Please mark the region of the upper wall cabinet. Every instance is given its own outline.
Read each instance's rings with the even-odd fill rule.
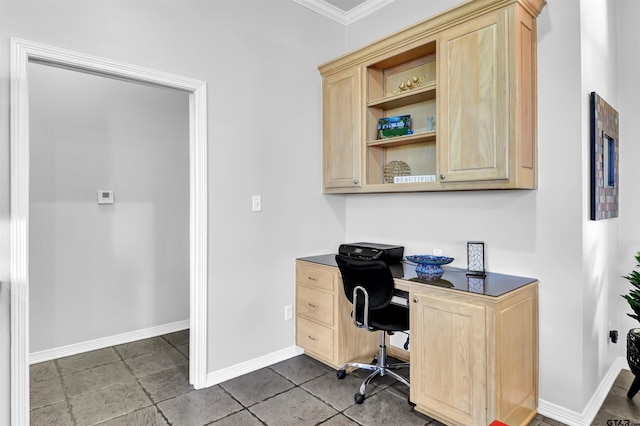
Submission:
[[[536,18],[546,3],[542,0],[473,0],[341,57],[319,67],[323,80],[323,183],[325,193],[359,193],[522,188],[535,189],[537,185]]]
[[[355,126],[352,124],[361,122],[362,91],[361,86],[360,68],[342,70],[323,79],[323,97],[324,113],[323,132],[325,142],[323,148],[323,174],[324,186],[328,188],[353,188],[361,186],[361,153],[360,138],[361,130],[359,125]]]

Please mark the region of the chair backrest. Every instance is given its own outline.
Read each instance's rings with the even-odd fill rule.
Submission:
[[[336,255],[335,259],[341,273],[345,294],[348,300],[353,304],[353,289],[358,286],[365,288],[369,296],[369,310],[381,309],[389,305],[394,293],[394,282],[392,274],[387,264],[381,260],[364,260],[341,255]],[[359,300],[359,304],[364,302]]]

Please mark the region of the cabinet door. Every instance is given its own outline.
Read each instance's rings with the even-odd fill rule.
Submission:
[[[439,65],[438,100],[439,127],[438,131],[439,167],[441,183],[486,180],[509,179],[508,134],[508,123],[510,119],[508,92],[508,15],[505,10],[479,17],[445,32],[439,37],[438,56]]]
[[[323,83],[323,182],[325,188],[344,188],[361,186],[362,105],[361,68],[345,70],[324,78]]]
[[[411,296],[412,303],[410,311],[411,329],[411,350],[410,391],[411,401],[428,413],[433,413],[455,424],[476,425],[486,425],[486,360],[485,307],[449,298],[443,298],[414,292]]]

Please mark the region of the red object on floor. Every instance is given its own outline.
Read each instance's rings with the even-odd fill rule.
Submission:
[[[495,420],[489,425],[492,426],[509,426],[497,420]]]

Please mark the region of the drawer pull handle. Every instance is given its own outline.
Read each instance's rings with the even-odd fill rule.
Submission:
[[[308,334],[308,338],[313,341],[316,341],[317,343],[318,339],[313,337],[309,335]]]
[[[318,281],[318,279],[314,277],[309,276],[308,279],[311,281]]]
[[[318,308],[318,306],[311,303],[308,303],[308,307],[309,306],[313,308]]]

